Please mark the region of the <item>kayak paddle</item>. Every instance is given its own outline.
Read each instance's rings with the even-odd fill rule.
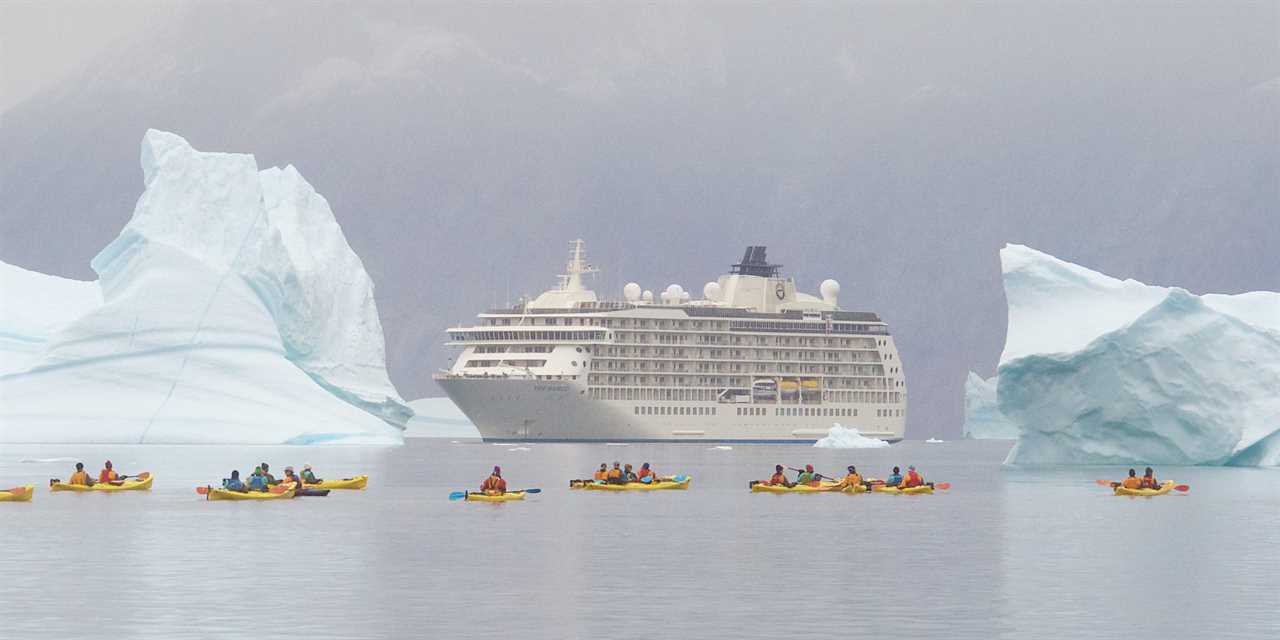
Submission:
[[[935,489],[944,490],[949,490],[952,485],[948,481],[943,483],[937,483],[933,485]]]
[[[1189,492],[1190,488],[1189,485],[1182,484],[1184,485],[1177,485],[1173,487],[1173,491],[1174,490],[1181,492]]]
[[[196,493],[200,495],[207,495],[210,491],[210,486],[201,486],[196,488]]]

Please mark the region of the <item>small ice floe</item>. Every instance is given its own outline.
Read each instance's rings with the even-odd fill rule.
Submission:
[[[509,452],[522,451],[528,451],[532,450],[528,447],[519,446],[521,447],[516,447],[508,449]]]
[[[883,440],[867,437],[860,434],[857,428],[847,428],[837,423],[830,428],[827,436],[815,442],[814,446],[820,448],[852,449],[857,448],[879,448],[890,447],[889,443]]]
[[[70,463],[76,462],[80,459],[68,457],[57,457],[53,458],[26,458],[19,460],[19,463]]]
[[[630,443],[606,442],[606,446],[629,446]]]
[[[940,439],[934,438],[930,438],[925,441],[927,443],[942,443],[946,441]]]
[[[708,450],[732,450],[733,447],[724,445],[719,445],[717,446],[709,447]]]

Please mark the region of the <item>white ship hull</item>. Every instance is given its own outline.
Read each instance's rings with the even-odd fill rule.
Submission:
[[[737,416],[738,405],[708,402],[702,407],[715,415],[636,415],[638,404],[689,408],[689,402],[595,400],[586,395],[586,384],[513,378],[471,378],[440,376],[435,380],[475,425],[484,439],[492,441],[599,441],[603,442],[670,441],[810,444],[824,436],[834,423],[857,428],[862,434],[891,441],[900,440],[905,426],[903,417],[876,417],[876,404],[861,405],[858,417],[812,416],[776,416],[775,408],[801,406],[764,404],[742,405],[764,409],[765,416]],[[823,407],[811,407],[819,413]]]

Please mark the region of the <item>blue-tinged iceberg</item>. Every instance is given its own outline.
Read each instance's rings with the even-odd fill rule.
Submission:
[[[1019,431],[1016,425],[1001,413],[997,403],[997,377],[984,379],[976,373],[970,372],[965,384],[965,419],[963,431],[966,438],[981,439],[1014,439],[1018,437]]]
[[[1018,441],[1006,461],[1027,464],[1119,464],[1123,463],[1280,465],[1280,294],[1269,292],[1197,296],[1180,289],[1150,286],[1131,280],[1120,281],[1015,244],[1000,251],[1009,311],[1008,337],[998,370],[995,415],[989,402],[967,403],[966,422],[1006,422],[1015,428]]]
[[[127,226],[91,263],[100,280],[63,286],[65,304],[28,307],[29,315],[44,316],[44,324],[3,315],[0,333],[27,335],[39,354],[19,362],[6,342],[4,371],[0,376],[0,442],[221,443],[287,444],[334,443],[398,444],[412,411],[399,397],[386,374],[383,337],[369,277],[346,242],[327,204],[293,168],[259,170],[252,155],[197,152],[178,136],[152,130],[142,140],[142,165],[146,187]],[[25,272],[22,288],[38,287],[52,277]],[[12,299],[7,276],[5,298]]]

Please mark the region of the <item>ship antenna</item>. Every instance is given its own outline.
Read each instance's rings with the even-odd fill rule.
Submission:
[[[597,273],[599,270],[586,262],[584,248],[585,243],[581,238],[570,242],[571,251],[565,274],[560,276],[560,289],[564,291],[584,291],[581,276],[588,273]]]

